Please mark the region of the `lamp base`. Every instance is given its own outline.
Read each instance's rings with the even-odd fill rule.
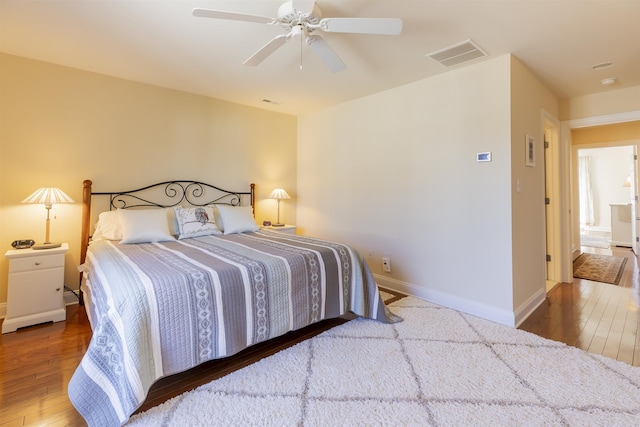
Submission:
[[[30,248],[36,250],[49,249],[61,247],[62,243],[54,242],[47,242],[43,243],[34,245]]]
[[[286,225],[281,223],[275,223],[277,224],[273,224],[270,226],[275,227],[283,227]]]

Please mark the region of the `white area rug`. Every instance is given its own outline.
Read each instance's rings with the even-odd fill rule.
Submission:
[[[132,418],[127,426],[455,426],[640,426],[640,369],[519,330],[500,325],[411,297],[407,297],[391,305],[393,311],[406,319],[400,323],[388,325],[369,320],[357,319],[332,329],[236,372],[177,397]]]

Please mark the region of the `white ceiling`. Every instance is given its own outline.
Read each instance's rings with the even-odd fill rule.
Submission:
[[[325,17],[390,17],[403,19],[403,33],[398,36],[320,33],[348,67],[344,72],[331,74],[307,46],[291,40],[257,67],[243,67],[242,62],[275,36],[283,32],[280,27],[261,24],[192,17],[192,8],[207,8],[275,17],[281,1],[263,0],[169,1],[145,0],[0,0],[0,51],[11,54],[291,114],[299,114],[367,95],[431,76],[449,70],[424,55],[470,38],[493,57],[512,53],[525,63],[560,99],[640,85],[640,0],[316,0]],[[592,65],[612,61],[614,66],[605,70],[593,70]],[[600,82],[605,77],[617,77],[617,84],[604,87]]]

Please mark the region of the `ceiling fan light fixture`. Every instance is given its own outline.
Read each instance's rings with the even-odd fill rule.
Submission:
[[[616,83],[617,81],[618,80],[614,77],[609,77],[611,78],[606,78],[601,80],[601,84],[605,86],[610,86]]]
[[[293,39],[297,39],[303,37],[304,34],[305,36],[305,30],[303,26],[301,25],[296,25],[291,29],[290,36]]]

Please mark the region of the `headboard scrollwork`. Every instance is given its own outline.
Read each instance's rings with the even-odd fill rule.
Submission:
[[[109,192],[92,192],[92,181],[84,180],[83,186],[81,245],[80,262],[84,263],[89,242],[91,226],[91,205],[93,196],[108,196],[109,200],[108,210],[119,209],[145,208],[168,208],[182,205],[199,207],[215,204],[222,204],[238,206],[248,202],[255,211],[255,184],[250,184],[249,190],[240,192],[226,190],[203,182],[190,180],[177,180],[167,181],[132,190]]]
[[[212,185],[197,181],[168,181],[133,190],[118,192],[92,192],[92,195],[109,195],[109,209],[125,209],[145,207],[156,207],[160,208],[173,207],[186,204],[193,206],[205,206],[215,204],[224,204],[234,206],[240,206],[243,195],[252,195],[252,192],[231,192]]]

